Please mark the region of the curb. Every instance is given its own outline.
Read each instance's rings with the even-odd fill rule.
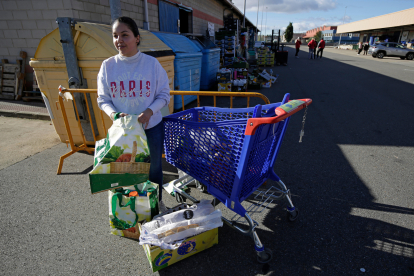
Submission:
[[[51,119],[49,115],[47,114],[35,112],[14,111],[10,111],[0,110],[0,116],[11,117],[20,118],[33,119],[42,120],[51,121]]]

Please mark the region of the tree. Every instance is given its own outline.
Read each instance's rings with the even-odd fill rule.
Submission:
[[[320,41],[321,40],[323,36],[322,31],[318,31],[314,37],[317,41]]]
[[[286,42],[290,42],[292,40],[293,36],[293,27],[292,22],[290,22],[286,29],[284,33],[284,35]]]

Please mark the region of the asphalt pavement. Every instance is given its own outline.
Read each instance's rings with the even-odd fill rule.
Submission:
[[[413,178],[414,130],[412,120],[414,62],[386,58],[382,60],[359,56],[343,50],[326,49],[322,60],[307,60],[307,51],[301,51],[298,59],[294,58],[294,49],[289,46],[289,65],[271,68],[279,75],[277,83],[270,88],[257,91],[264,94],[273,102],[281,101],[285,93],[291,93],[291,99],[312,98],[314,103],[308,107],[303,142],[298,144],[303,112],[299,112],[292,117],[275,165],[275,171],[291,190],[294,204],[300,209],[300,217],[293,223],[286,221],[286,202],[271,203],[262,213],[253,215],[253,219],[261,225],[256,229],[262,243],[273,251],[273,260],[267,265],[257,263],[252,239],[224,226],[219,229],[219,244],[162,270],[158,274],[167,275],[414,275],[414,193]],[[90,195],[88,173],[92,167],[93,159],[91,155],[77,153],[65,160],[62,175],[55,175],[60,156],[68,152],[66,145],[60,144],[0,170],[2,207],[1,212],[0,275],[152,275],[144,250],[137,241],[109,235],[108,202],[107,193]],[[213,198],[192,188],[191,195],[200,198]],[[163,193],[167,206],[175,205],[175,199]],[[234,215],[220,204],[224,216],[230,218]],[[235,99],[235,107],[245,105],[245,99]],[[174,173],[175,169],[165,163],[163,169]],[[210,105],[213,100],[202,98],[202,105]],[[219,105],[228,105],[228,99],[219,99]],[[256,200],[250,199],[244,202],[246,206]],[[251,104],[262,103],[252,99]],[[267,187],[275,184],[269,181]]]

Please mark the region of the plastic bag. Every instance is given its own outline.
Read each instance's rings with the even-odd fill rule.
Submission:
[[[108,192],[110,229],[111,233],[115,235],[129,237],[127,238],[139,239],[139,232],[137,222],[143,220],[150,221],[158,212],[158,184],[147,181],[147,182],[132,186],[109,191]]]
[[[89,173],[91,192],[94,193],[129,186],[144,182],[148,180],[150,165],[150,158],[146,135],[142,126],[138,121],[138,115],[129,115],[115,120],[108,131],[107,138],[97,141],[95,146],[94,169]]]
[[[182,241],[189,237],[194,236],[206,231],[219,227],[223,225],[221,218],[222,214],[220,209],[216,210],[215,211],[209,200],[203,200],[197,205],[195,205],[188,209],[180,210],[164,216],[159,217],[150,222],[143,224],[140,239],[140,245],[146,244],[150,244],[161,247],[163,249],[175,249],[179,247]]]

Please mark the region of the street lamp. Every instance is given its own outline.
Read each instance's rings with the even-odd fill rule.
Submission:
[[[343,25],[344,23],[346,11],[347,5],[345,8],[345,11],[343,19]],[[341,32],[340,37],[339,44],[338,43],[338,48],[339,50],[339,46],[340,46],[342,33]]]
[[[262,9],[262,20],[261,20],[261,35],[263,40],[263,32],[262,33],[263,25],[262,24],[263,23],[263,9]],[[264,7],[263,7],[264,8]],[[262,41],[262,40],[261,41]]]
[[[268,7],[266,7],[266,17],[265,30],[265,41],[266,43],[266,39],[267,27],[267,11]]]

